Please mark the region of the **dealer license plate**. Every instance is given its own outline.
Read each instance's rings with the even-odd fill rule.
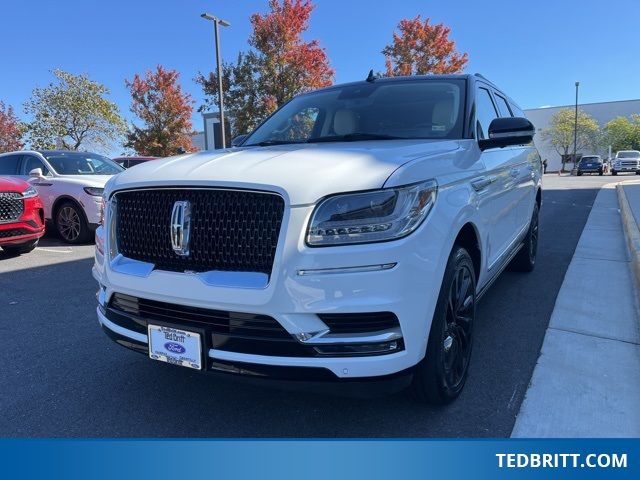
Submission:
[[[202,368],[201,337],[199,333],[192,332],[168,327],[148,324],[148,339],[149,355],[151,359],[199,370]]]

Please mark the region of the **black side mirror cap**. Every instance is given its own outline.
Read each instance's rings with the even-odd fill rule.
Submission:
[[[231,146],[234,147],[240,146],[246,139],[249,135],[247,134],[243,134],[237,136],[232,139]]]
[[[527,119],[522,117],[503,117],[494,119],[489,126],[489,138],[479,140],[478,143],[481,150],[485,150],[491,148],[499,148],[514,145],[523,145],[531,142],[535,133],[535,128],[531,122]]]

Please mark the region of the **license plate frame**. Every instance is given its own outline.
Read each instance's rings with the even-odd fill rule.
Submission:
[[[202,371],[203,367],[203,346],[204,332],[181,328],[177,326],[159,323],[150,323],[147,325],[148,341],[148,354],[151,359],[195,370]]]

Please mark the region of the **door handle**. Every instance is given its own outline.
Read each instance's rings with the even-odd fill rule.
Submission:
[[[495,177],[491,176],[492,177],[480,177],[472,181],[471,184],[474,189],[476,192],[480,192],[487,188],[489,185],[495,181]]]

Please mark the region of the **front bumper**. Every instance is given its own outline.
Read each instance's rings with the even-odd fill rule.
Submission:
[[[44,235],[45,230],[43,209],[39,198],[29,198],[25,200],[24,212],[18,220],[8,223],[0,223],[0,246],[5,245],[18,245],[38,239]]]
[[[433,314],[452,240],[450,223],[433,224],[438,217],[437,203],[429,218],[410,236],[392,242],[323,248],[308,248],[303,240],[312,205],[286,209],[271,277],[265,285],[240,274],[215,276],[159,271],[118,256],[114,258],[97,253],[93,273],[100,285],[98,317],[103,328],[112,334],[121,336],[119,343],[135,350],[146,351],[146,334],[119,325],[105,317],[105,308],[116,293],[154,301],[197,308],[271,316],[291,335],[302,343],[322,336],[329,329],[318,315],[375,312],[392,312],[398,319],[403,349],[394,353],[360,356],[279,356],[230,351],[220,348],[209,348],[206,353],[211,362],[270,367],[325,369],[336,379],[361,379],[394,375],[412,368],[424,358]],[[109,245],[103,240],[98,242],[108,253]],[[250,370],[242,367],[236,374]],[[100,227],[96,235],[103,235]]]
[[[392,374],[378,377],[361,379],[355,378],[341,378],[325,367],[315,366],[311,367],[242,362],[217,359],[215,353],[209,351],[203,364],[203,372],[217,376],[256,385],[291,390],[322,393],[334,393],[342,396],[367,397],[392,394],[402,391],[410,385],[413,377],[413,369],[408,369]],[[132,335],[131,331],[122,328],[107,319],[99,307],[98,318],[104,332],[111,340],[124,347],[148,356],[147,340],[144,336]]]

